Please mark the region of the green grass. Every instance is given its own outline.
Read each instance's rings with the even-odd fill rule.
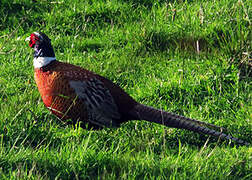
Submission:
[[[58,60],[72,63],[93,71],[110,79],[119,85],[134,98],[141,103],[214,124],[225,127],[234,136],[252,143],[252,108],[251,57],[251,1],[239,0],[202,1],[198,0],[184,1],[131,0],[105,1],[46,1],[14,0],[12,4],[6,0],[2,0],[0,4],[0,163],[0,179],[101,179],[245,179],[252,179],[252,152],[251,145],[246,147],[233,145],[187,131],[168,128],[146,122],[134,121],[124,124],[118,129],[106,129],[99,131],[88,131],[74,126],[66,126],[44,108],[33,78],[32,51],[24,40],[34,31],[42,31],[50,37]],[[198,51],[196,44],[198,40],[199,46]]]

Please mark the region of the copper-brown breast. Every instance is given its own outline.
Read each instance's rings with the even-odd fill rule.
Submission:
[[[84,103],[79,100],[76,95],[74,91],[69,85],[69,78],[64,75],[64,70],[61,68],[64,68],[59,66],[55,66],[47,69],[35,69],[35,80],[42,99],[46,107],[54,114],[60,118],[65,119],[71,118],[72,119],[76,119],[80,118],[84,121],[87,116],[86,110],[84,104]]]
[[[105,106],[112,102],[111,109],[119,112],[113,112],[116,114],[120,113],[120,119],[118,115],[114,123],[119,124],[131,118],[127,113],[138,103],[133,99],[118,86],[109,80],[93,73],[80,67],[65,63],[56,61],[45,67],[39,69],[35,69],[35,79],[40,93],[43,101],[47,108],[51,110],[54,114],[61,118],[65,119],[70,118],[75,121],[77,120],[84,121],[90,121],[94,123],[94,119],[95,120],[102,117],[93,117],[94,113],[92,110],[88,112],[88,102],[84,95],[82,98],[78,98],[76,93],[76,88],[77,92],[83,88],[81,86],[80,89],[71,86],[71,82],[77,86],[85,83],[86,82],[92,85],[93,79],[96,79],[102,83],[104,92],[100,92],[103,94],[109,93],[113,99],[109,100],[105,100],[109,96],[103,97],[104,103],[101,107],[101,112],[107,111],[102,108],[110,108]],[[89,93],[93,92],[91,88]],[[96,89],[100,87],[92,87]],[[110,91],[106,93],[106,89]],[[91,113],[92,117],[89,117]],[[108,104],[105,102],[109,102]]]

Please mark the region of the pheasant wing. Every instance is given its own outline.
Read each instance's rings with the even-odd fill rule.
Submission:
[[[99,126],[114,126],[116,125],[113,119],[120,119],[120,114],[119,114],[117,106],[110,92],[104,85],[101,81],[95,78],[94,78],[82,81],[78,80],[73,80],[69,82],[71,88],[73,88],[78,98],[82,100],[86,106],[88,111],[88,121]]]

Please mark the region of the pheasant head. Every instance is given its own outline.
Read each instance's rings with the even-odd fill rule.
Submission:
[[[41,32],[34,32],[25,40],[29,41],[29,46],[34,49],[34,63],[33,63],[35,68],[39,68],[45,66],[51,62],[51,61],[56,60],[55,55],[53,48],[51,44],[51,40],[48,37],[48,36]]]

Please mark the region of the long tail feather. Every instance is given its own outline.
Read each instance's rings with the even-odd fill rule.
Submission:
[[[216,126],[212,124],[188,118],[178,115],[164,111],[158,110],[154,108],[150,107],[140,104],[138,104],[130,113],[135,119],[144,120],[164,125],[168,127],[170,127],[189,130],[195,132],[202,134],[214,136],[224,140],[230,140],[237,143],[238,144],[244,145],[248,145],[248,143],[244,141],[227,134],[223,133],[223,128]]]

